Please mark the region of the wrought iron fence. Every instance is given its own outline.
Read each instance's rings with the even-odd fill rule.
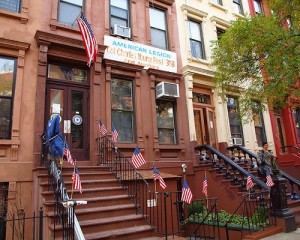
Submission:
[[[54,229],[51,239],[55,239],[74,240],[74,220],[74,206],[70,206],[63,209],[65,210],[59,215],[55,215],[54,217],[46,216],[42,207],[37,215],[34,211],[32,215],[28,217],[23,209],[19,209],[16,214],[4,217],[0,219],[0,224],[7,227],[5,233],[1,236],[1,240],[25,240],[29,239],[36,240],[43,240],[46,232],[47,237],[50,234],[47,234],[48,227],[44,222],[50,222],[50,226]]]

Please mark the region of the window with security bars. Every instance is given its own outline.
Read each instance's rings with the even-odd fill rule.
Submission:
[[[21,2],[22,4],[21,0],[1,0],[0,3],[0,9],[8,10],[8,11],[20,13],[21,7]]]
[[[258,105],[261,103],[257,102],[253,102],[253,106],[252,113],[255,130],[256,138],[258,146],[261,147],[263,146],[263,142],[267,142],[266,133],[264,123],[263,114],[261,110],[258,110]]]
[[[158,134],[159,144],[176,144],[176,138],[175,117],[175,103],[174,101],[162,100],[157,100],[156,103],[156,112],[157,120]]]
[[[163,49],[168,49],[167,29],[166,14],[164,10],[157,8],[152,5],[151,4],[149,9],[150,13],[150,21],[151,41],[151,46]]]
[[[131,143],[135,142],[135,122],[134,118],[135,114],[134,109],[133,83],[131,80],[113,78],[111,81],[111,104],[112,124],[117,130],[119,135],[118,142],[125,143]]]
[[[11,137],[12,116],[13,108],[13,102],[14,90],[16,74],[16,59],[0,56],[0,110],[1,108],[0,115],[0,139],[10,139]]]
[[[129,27],[129,1],[127,0],[110,0],[110,17],[111,27],[114,27],[115,24],[125,27]]]
[[[77,27],[78,25],[76,20],[79,15],[83,10],[83,8],[84,0],[61,0],[59,1],[58,12],[58,22],[68,26],[73,26]]]
[[[201,25],[199,22],[191,21],[193,20],[188,20],[188,24],[190,43],[191,53],[193,57],[200,59],[205,59],[205,55],[203,42],[202,35]]]

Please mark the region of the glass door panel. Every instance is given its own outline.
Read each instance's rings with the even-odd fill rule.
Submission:
[[[83,104],[83,92],[74,91],[73,90],[71,94],[72,110],[72,116],[71,131],[72,141],[71,148],[74,149],[82,149],[84,148],[83,143],[83,120],[82,122],[83,114],[83,108],[82,110]]]

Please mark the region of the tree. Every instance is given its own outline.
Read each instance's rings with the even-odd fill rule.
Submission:
[[[221,93],[224,96],[232,89],[240,91],[240,100],[241,114],[244,115],[248,112],[253,109],[253,98],[274,107],[287,107],[289,96],[300,100],[300,0],[267,0],[268,8],[271,10],[269,16],[259,15],[253,17],[247,16],[240,18],[233,22],[231,27],[223,34],[219,40],[213,43],[212,65],[216,68],[215,78],[217,86],[220,87]],[[256,107],[264,108],[264,104],[260,104]]]

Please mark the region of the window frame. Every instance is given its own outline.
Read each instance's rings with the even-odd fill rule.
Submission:
[[[263,142],[267,142],[267,139],[265,125],[264,121],[263,112],[260,110],[256,110],[255,107],[252,110],[252,115],[253,123],[255,130],[255,134],[258,147],[263,147]],[[255,116],[258,117],[258,121],[262,124],[260,125],[256,125]],[[261,104],[261,103],[257,101],[253,101],[253,105],[257,104]],[[258,132],[257,129],[261,129],[260,134],[260,136],[258,136]]]
[[[129,27],[130,29],[131,25],[131,20],[130,15],[131,17],[130,8],[131,10],[130,5],[130,0],[125,0],[127,1],[127,5],[128,9],[124,9],[120,7],[120,9],[126,10],[127,12],[127,17],[126,19],[121,17],[118,15],[114,16],[115,18],[125,20],[126,22],[126,26],[121,25],[124,27]],[[110,25],[111,30],[114,26],[114,24],[112,24],[112,17],[113,19],[112,10],[113,5],[111,4],[111,0],[109,2],[109,8],[110,24]]]
[[[0,9],[2,9],[2,10],[11,12],[16,13],[21,13],[22,5],[22,0],[15,0],[15,2],[18,2],[18,10],[15,11],[11,9],[7,8],[5,8],[1,7],[1,2],[0,5]]]
[[[236,113],[239,117],[240,118],[240,111],[239,106],[238,97],[229,95],[228,97],[227,95],[227,108],[228,120],[230,128],[231,139],[236,138],[241,138],[244,145],[244,143],[243,126],[241,120],[242,119],[237,120],[239,121],[239,124],[233,124],[230,120],[229,106],[230,107],[235,108],[236,112]],[[234,135],[239,135],[239,137],[235,136],[231,136],[233,135],[231,129],[232,126],[238,126],[240,128],[240,132]],[[234,99],[234,103],[232,104],[230,104],[228,103],[230,98]]]
[[[157,127],[158,139],[158,143],[161,145],[177,145],[178,143],[177,123],[176,114],[176,100],[164,98],[159,98],[161,99],[156,99],[155,103],[156,109],[156,115]],[[173,123],[174,127],[173,128],[167,127],[159,127],[158,116],[159,118],[157,111],[159,102],[170,103],[172,103],[173,115]],[[172,129],[173,131],[173,142],[167,143],[168,142],[163,142],[161,141],[159,131],[161,129]]]
[[[151,3],[149,6],[149,24],[150,30],[151,46],[155,47],[160,49],[169,50],[169,44],[168,27],[168,22],[167,18],[166,9],[161,8],[156,6]],[[165,30],[160,28],[161,29],[151,26],[151,9],[156,11],[163,12],[164,16],[164,22]],[[165,48],[163,48],[160,46],[156,45],[156,43],[154,43],[152,38],[153,34],[152,35],[152,30],[156,30],[160,31],[164,33],[164,38]]]
[[[222,0],[209,0],[212,2],[210,3],[216,4],[222,6],[223,6]]]
[[[15,87],[16,83],[17,65],[17,58],[0,55],[0,58],[3,59],[11,60],[14,62],[13,65],[14,69],[13,70],[13,76],[12,83],[11,88],[12,86],[12,92],[11,96],[4,96],[0,95],[0,98],[3,99],[9,99],[10,101],[10,114],[9,125],[6,133],[6,137],[2,138],[0,134],[0,140],[10,140],[12,136],[12,131],[13,113],[14,105]],[[0,124],[1,126],[1,122]]]
[[[135,99],[134,80],[127,78],[116,76],[112,76],[111,81],[111,120],[112,124],[117,130],[119,134],[118,143],[122,143],[127,144],[136,143],[136,116]],[[116,109],[113,108],[113,89],[112,82],[116,80],[119,81],[126,81],[131,83],[131,96],[132,106],[132,110],[128,110]],[[122,129],[117,122],[114,122],[113,116],[113,112],[122,112],[131,113],[132,121],[132,127],[131,131],[132,135],[132,140],[130,141],[126,140],[122,140]]]
[[[261,0],[253,0],[253,8],[256,15],[263,14],[264,14],[264,12],[262,2]],[[258,12],[256,7],[259,7],[259,10],[262,12]]]
[[[64,23],[66,22],[61,22],[60,19],[60,12],[61,2],[63,2],[70,5],[75,6],[80,6],[69,2],[66,2],[66,0],[58,0],[57,13],[57,22],[60,24],[70,27],[76,27],[77,29],[78,25],[76,19],[76,17],[74,20],[71,25]],[[84,12],[85,2],[85,0],[82,0],[81,11],[78,13],[83,12]]]
[[[236,6],[237,6],[237,7],[239,10],[240,11],[236,12],[235,13],[243,15],[241,14],[245,14],[244,13],[243,7],[242,0],[233,0],[233,5]],[[233,8],[236,9],[235,7]]]
[[[199,59],[206,60],[205,48],[203,36],[202,26],[202,22],[196,21],[190,18],[188,18],[188,24],[189,40],[190,50],[192,57]],[[195,23],[199,27],[200,35],[200,40],[194,39],[192,38],[191,33],[191,29],[190,24],[191,22]],[[194,56],[192,49],[192,41],[193,41],[199,44],[201,52],[200,53],[201,56],[200,57],[196,56]]]

